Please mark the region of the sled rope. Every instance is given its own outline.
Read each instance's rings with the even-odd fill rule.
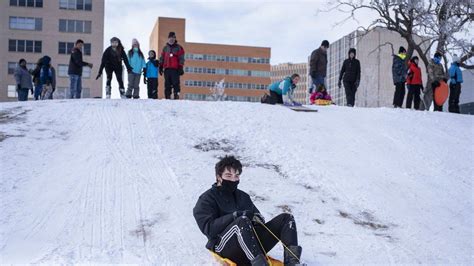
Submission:
[[[256,221],[265,228],[277,241],[281,242],[281,243],[286,250],[295,258],[298,260],[298,263],[301,263],[299,258],[282,242],[267,226],[263,223],[259,221]],[[260,241],[257,235],[257,239],[258,239],[260,243]],[[255,233],[255,228],[254,231]]]
[[[258,241],[260,246],[264,253],[267,260],[267,261],[271,261],[270,260],[267,254],[267,253],[262,244],[254,227],[252,225],[252,230],[253,230],[256,237]]]

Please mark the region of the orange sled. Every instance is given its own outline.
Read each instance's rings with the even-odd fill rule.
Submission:
[[[221,265],[226,266],[236,266],[238,265],[229,259],[225,258],[224,258],[218,255],[217,253],[210,251],[213,256]],[[283,262],[268,256],[268,262],[270,266],[284,266]]]
[[[435,103],[439,106],[442,106],[446,101],[449,95],[449,90],[448,86],[445,81],[440,81],[440,85],[437,87],[436,88],[434,92],[434,99]]]

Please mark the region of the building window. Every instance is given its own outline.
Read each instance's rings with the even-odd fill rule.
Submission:
[[[74,49],[75,43],[73,42],[59,42],[58,45],[58,53],[61,54],[71,54],[73,47]],[[84,43],[83,49],[83,54],[89,56],[91,55],[91,44],[89,43]]]
[[[68,77],[68,65],[64,64],[60,64],[58,65],[58,69],[57,73],[58,77]]]
[[[224,75],[239,76],[243,76],[264,77],[270,77],[270,72],[268,71],[253,71],[249,70],[231,69],[217,69],[202,67],[185,67],[185,73],[198,73],[213,74]]]
[[[87,66],[83,67],[82,77],[86,79],[90,79],[91,75],[91,68]]]
[[[208,61],[229,62],[243,63],[264,64],[269,64],[270,60],[269,58],[263,58],[243,57],[227,56],[219,55],[197,54],[186,54],[184,58],[188,60],[203,61]]]
[[[9,25],[10,29],[28,30],[41,31],[42,29],[42,18],[24,17],[9,17]]]
[[[42,8],[43,6],[43,0],[10,0],[10,6],[30,7]]]
[[[82,10],[91,11],[92,9],[92,0],[60,0],[59,3],[59,7],[60,9],[77,10]]]
[[[91,33],[91,21],[73,20],[60,19],[59,22],[59,31],[62,32],[85,33]]]
[[[37,53],[41,53],[42,51],[42,41],[30,40],[11,40],[10,38],[9,43],[9,51],[12,52],[20,52]]]
[[[13,75],[16,68],[17,68],[18,64],[19,63],[13,62],[8,62],[8,67],[7,65],[9,75]],[[36,66],[36,64],[34,63],[27,63],[27,69],[29,70],[33,70]]]

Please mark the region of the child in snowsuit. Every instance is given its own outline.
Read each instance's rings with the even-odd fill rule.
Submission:
[[[56,77],[55,70],[51,65],[51,58],[48,56],[44,56],[41,61],[42,61],[42,65],[40,69],[39,79],[39,83],[41,87],[42,86],[40,98],[41,100],[52,99],[53,99],[53,94],[56,88]]]
[[[157,99],[158,97],[158,82],[159,64],[158,60],[156,58],[156,53],[154,50],[150,50],[148,54],[149,56],[148,61],[146,64],[145,68],[143,68],[144,76],[144,83],[147,84],[148,98],[151,99]]]
[[[313,104],[315,104],[316,100],[323,100],[332,101],[331,97],[327,91],[324,85],[325,84],[320,84],[318,87],[317,91],[312,93],[310,98],[310,102]]]

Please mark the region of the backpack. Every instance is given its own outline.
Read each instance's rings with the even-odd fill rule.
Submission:
[[[47,66],[43,66],[40,71],[40,80],[41,84],[46,85],[50,85],[52,82],[52,73],[51,68]]]

